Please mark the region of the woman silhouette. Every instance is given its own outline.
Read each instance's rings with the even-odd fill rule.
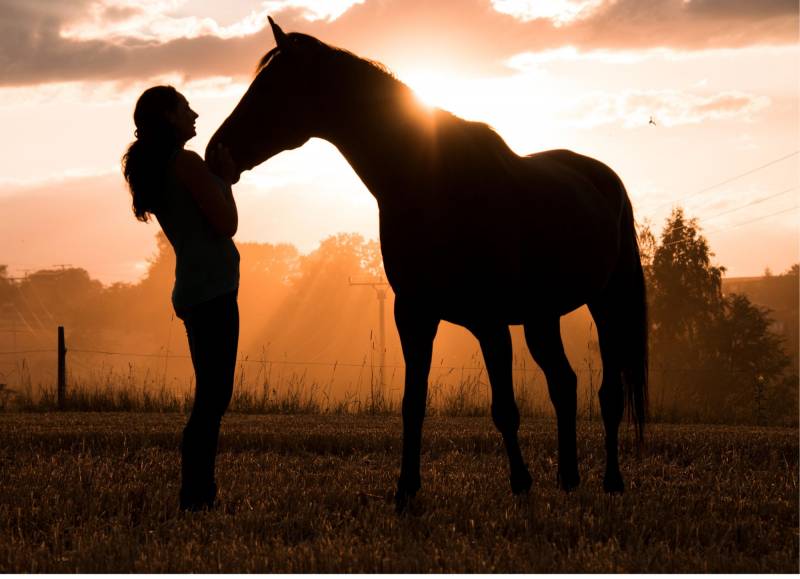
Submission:
[[[183,96],[171,86],[155,86],[145,91],[138,99],[134,112],[135,140],[122,158],[122,170],[132,196],[133,211],[137,219],[145,222],[154,214],[176,254],[175,282],[172,297],[174,310],[185,324],[196,380],[194,408],[184,430],[181,447],[182,459],[181,509],[193,511],[212,508],[216,497],[215,461],[220,424],[232,394],[239,330],[237,296],[239,280],[239,254],[232,240],[238,225],[237,209],[230,187],[237,173],[226,149],[219,147],[213,153],[213,165],[218,175],[213,174],[199,155],[184,148],[185,143],[196,134],[194,124],[197,115]]]

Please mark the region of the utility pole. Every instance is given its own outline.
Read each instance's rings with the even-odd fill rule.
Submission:
[[[58,326],[58,337],[57,350],[58,354],[57,371],[57,403],[60,410],[65,409],[66,399],[66,356],[67,350],[65,345],[64,326]]]
[[[377,276],[350,276],[348,279],[350,286],[363,285],[371,286],[376,292],[376,296],[378,299],[378,312],[379,328],[378,332],[379,354],[378,382],[381,392],[383,392],[384,384],[384,373],[386,348],[385,341],[385,303],[389,285],[387,279],[382,275]]]

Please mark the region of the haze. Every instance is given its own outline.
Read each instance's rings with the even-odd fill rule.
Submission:
[[[140,280],[155,249],[157,226],[134,221],[118,160],[133,135],[132,111],[136,97],[150,84],[169,82],[184,93],[198,114],[198,136],[188,145],[201,153],[212,132],[233,108],[250,81],[257,59],[274,44],[265,19],[268,13],[287,31],[301,31],[383,63],[427,102],[468,118],[489,122],[519,154],[564,147],[602,159],[619,173],[629,189],[639,221],[650,220],[657,232],[676,202],[701,221],[717,259],[732,276],[759,275],[767,267],[778,273],[798,261],[798,81],[798,3],[789,1],[633,0],[488,0],[427,2],[420,0],[271,0],[266,2],[186,0],[81,0],[67,4],[3,0],[0,34],[0,260],[13,274],[65,264],[81,267],[103,283]],[[299,150],[283,154],[246,174],[234,190],[241,210],[237,242],[289,243],[305,254],[331,234],[348,231],[377,239],[377,205],[332,145],[314,140]]]

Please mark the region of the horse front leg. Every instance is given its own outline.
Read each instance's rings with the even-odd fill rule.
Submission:
[[[409,499],[413,498],[421,487],[420,470],[420,461],[422,430],[425,413],[433,344],[440,319],[428,314],[417,300],[397,296],[395,302],[395,318],[406,366],[404,392],[402,404],[403,436],[402,460],[395,501],[397,511],[402,512],[406,509]]]

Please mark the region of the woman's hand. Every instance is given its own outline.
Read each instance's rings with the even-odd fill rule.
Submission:
[[[239,174],[230,154],[227,148],[221,143],[217,143],[215,147],[207,153],[206,161],[211,171],[226,183],[230,184],[238,182]]]
[[[208,163],[195,152],[183,149],[176,157],[175,166],[176,175],[181,184],[188,190],[198,205],[202,213],[216,232],[227,237],[233,237],[238,227],[238,213],[230,185],[224,182],[224,178],[212,173]]]

